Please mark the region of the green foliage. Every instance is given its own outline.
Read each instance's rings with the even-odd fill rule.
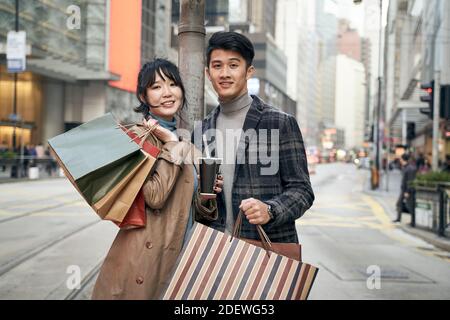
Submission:
[[[7,159],[11,159],[17,157],[17,153],[16,153],[12,151],[6,151],[1,153],[0,154],[0,158]]]
[[[413,182],[414,187],[415,186],[435,186],[438,184],[444,183],[450,185],[450,173],[446,172],[442,172],[432,171],[434,172],[430,172],[422,174],[418,174]]]

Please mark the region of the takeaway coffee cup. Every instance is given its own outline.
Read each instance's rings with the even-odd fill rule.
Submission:
[[[200,194],[203,196],[209,197],[207,196],[215,197],[214,188],[216,178],[219,171],[219,168],[222,162],[222,158],[211,158],[205,157],[203,158],[199,158],[200,180]]]

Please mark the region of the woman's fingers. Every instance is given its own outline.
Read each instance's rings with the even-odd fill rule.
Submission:
[[[154,119],[149,118],[151,119],[147,120],[144,119],[143,121],[146,127],[147,126],[149,128],[150,128],[156,124],[158,123],[158,121]]]

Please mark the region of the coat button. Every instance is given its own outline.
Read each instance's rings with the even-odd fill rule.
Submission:
[[[146,247],[147,249],[151,249],[153,246],[152,242],[146,242]]]
[[[155,215],[159,215],[160,214],[160,210],[156,209],[155,208],[154,213]]]
[[[143,284],[144,280],[142,277],[138,277],[136,280],[136,283],[140,285]]]

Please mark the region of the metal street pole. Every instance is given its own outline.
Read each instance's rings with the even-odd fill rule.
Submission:
[[[438,145],[439,141],[439,131],[440,109],[440,71],[436,70],[435,72],[434,93],[433,91],[434,99],[433,97],[434,102],[433,111],[433,129],[432,152],[432,171],[438,171],[439,169],[438,165],[439,153]]]
[[[375,170],[371,172],[373,172],[374,177],[372,177],[372,183],[373,181],[372,189],[378,189],[380,184],[380,154],[381,150],[380,143],[380,136],[381,136],[380,132],[381,110],[381,94],[382,84],[381,69],[382,41],[382,0],[379,0],[380,11],[379,22],[379,35],[378,39],[379,44],[378,67],[378,91],[377,98],[376,121],[376,137],[375,141],[376,145],[375,158]]]
[[[204,26],[205,20],[205,0],[180,0],[180,18],[178,35],[179,43],[179,55],[178,59],[180,72],[185,88],[189,111],[184,113],[184,117],[189,122],[185,124],[181,126],[192,131],[194,125],[194,121],[202,120],[204,116],[204,95],[205,73],[205,57],[204,52],[206,31]]]
[[[381,134],[380,131],[381,109],[381,77],[378,77],[378,95],[377,99],[378,99],[377,105],[376,126],[376,145],[375,166],[375,177],[376,175],[374,189],[378,189],[379,188],[380,172],[380,138]]]
[[[17,86],[18,76],[17,72],[18,71],[14,72],[14,83],[13,104],[13,113],[15,116],[13,130],[12,143],[13,151],[15,151],[16,147],[16,139],[17,113]],[[19,30],[19,0],[15,0],[15,31],[18,32]]]
[[[379,188],[380,182],[380,154],[381,150],[380,143],[380,137],[381,105],[381,94],[382,84],[381,69],[382,41],[382,27],[383,29],[382,20],[382,0],[379,0],[379,8],[380,12],[379,17],[379,44],[378,67],[378,88],[376,112],[374,116],[375,124],[374,128],[375,134],[375,160],[374,167],[371,168],[371,188],[374,190]],[[352,0],[356,4],[361,4],[362,0]]]

